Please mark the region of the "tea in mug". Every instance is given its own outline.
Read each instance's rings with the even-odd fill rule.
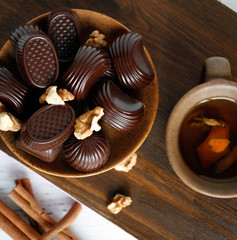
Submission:
[[[180,130],[179,139],[179,144],[181,153],[185,161],[190,168],[200,176],[209,180],[216,181],[229,181],[237,179],[237,100],[226,98],[212,98],[202,101],[197,105],[188,113],[183,122]]]

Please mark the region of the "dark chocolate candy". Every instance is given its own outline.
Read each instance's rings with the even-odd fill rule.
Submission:
[[[110,146],[108,140],[102,132],[95,132],[90,136],[83,140],[79,140],[72,136],[66,141],[65,141],[63,145],[65,158],[69,165],[76,169],[80,171],[87,172],[95,171],[103,166],[107,161],[109,157],[110,153]]]
[[[115,77],[115,71],[112,65],[111,66],[105,73],[104,71],[104,73],[101,77],[101,78],[105,78],[114,79]]]
[[[114,82],[108,79],[104,79],[98,82],[92,95],[92,98],[95,104],[100,106],[104,108],[104,115],[102,118],[104,121],[116,129],[120,131],[129,131],[134,127],[141,121],[144,114],[144,105],[139,101],[129,96],[119,89]]]
[[[110,48],[110,54],[119,80],[122,86],[129,88],[136,89],[144,87],[152,82],[154,77],[154,73],[151,66],[146,57],[144,50],[143,42],[142,38],[139,34],[130,32],[125,34],[115,39]]]
[[[56,51],[52,42],[48,36],[42,32],[29,32],[31,33],[24,34],[19,40],[17,44],[17,62],[19,70],[23,78],[29,86],[40,88],[45,88],[55,82],[58,76],[59,72],[59,64],[57,55]]]
[[[30,89],[22,84],[21,82],[17,80],[9,70],[4,67],[0,67],[0,100],[7,104],[8,108],[9,107],[15,112],[18,117],[22,115],[25,109],[27,109],[27,108],[29,104],[27,104],[31,101],[30,96]]]
[[[81,29],[81,25],[79,19],[79,18],[71,9],[65,8],[58,8],[53,11],[50,14],[48,18],[47,31],[49,36],[54,44],[55,48],[57,52],[58,56],[60,62],[69,62],[73,60],[78,49],[80,44],[79,37]]]
[[[102,76],[104,72],[111,68],[111,63],[109,58],[106,53],[102,49],[98,49],[93,47],[84,45],[80,47],[74,60],[70,67],[67,70],[62,77],[59,84],[66,88],[71,92],[72,92],[77,100],[82,100],[86,98],[91,88],[98,78]]]
[[[18,41],[21,37],[27,33],[32,32],[36,32],[40,31],[39,27],[37,25],[29,24],[24,24],[26,25],[22,25],[18,27],[12,31],[9,38],[11,38],[9,39],[15,43],[13,44],[17,44]]]
[[[70,105],[67,104],[63,105],[46,105],[40,109],[30,117],[26,124],[26,131],[27,135],[25,136],[24,141],[28,147],[34,150],[39,151],[48,150],[57,146],[63,143],[72,133],[74,128],[73,128],[75,120],[75,115],[74,111]]]
[[[62,145],[61,144],[51,149],[40,151],[32,149],[32,148],[29,143],[28,139],[29,137],[27,131],[26,133],[26,128],[25,126],[21,129],[21,133],[18,135],[16,143],[17,147],[18,147],[30,154],[46,162],[52,162],[55,160],[59,153],[62,147]]]

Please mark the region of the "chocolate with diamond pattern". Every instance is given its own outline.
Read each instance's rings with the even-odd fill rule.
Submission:
[[[55,160],[59,153],[62,147],[62,145],[61,144],[51,149],[40,151],[32,149],[30,145],[27,144],[27,138],[29,138],[27,131],[26,133],[26,128],[25,126],[21,129],[21,133],[18,135],[16,143],[17,147],[18,147],[30,154],[46,162],[52,162]]]
[[[54,46],[52,42],[48,36],[42,32],[32,32],[25,34],[21,37],[17,43],[17,55],[16,53],[18,68],[23,78],[28,85],[34,87],[41,88],[45,88],[49,86],[54,83],[57,79],[59,72],[59,64],[57,54],[55,50]]]
[[[47,105],[41,108],[30,117],[26,124],[26,133],[24,137],[24,143],[30,148],[35,151],[39,151],[48,150],[57,146],[63,143],[72,133],[74,128],[73,129],[75,118],[75,114],[73,109],[67,104],[63,105]]]
[[[53,11],[50,14],[48,18],[47,28],[47,32],[53,43],[57,52],[58,56],[60,62],[69,62],[73,60],[79,47],[80,43],[79,37],[81,28],[81,25],[78,17],[71,9],[65,8],[58,8]]]

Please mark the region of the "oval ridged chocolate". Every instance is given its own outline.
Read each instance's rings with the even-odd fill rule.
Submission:
[[[47,35],[41,32],[31,32],[22,36],[19,40],[17,44],[17,62],[19,70],[23,78],[29,86],[40,88],[45,88],[55,82],[58,76],[59,72],[59,66],[57,54],[53,44]]]
[[[111,62],[106,53],[102,49],[98,49],[93,47],[84,45],[80,47],[74,60],[70,67],[67,70],[62,77],[60,84],[74,94],[75,98],[78,100],[82,100],[86,98],[91,88],[97,79],[103,75],[103,73],[107,71],[111,66]]]
[[[18,41],[23,35],[25,35],[27,33],[32,32],[36,32],[40,31],[39,27],[37,25],[29,24],[24,24],[26,25],[22,25],[18,27],[11,32],[10,37],[9,37],[11,41],[13,41],[16,45]]]
[[[152,82],[154,77],[154,73],[151,66],[146,57],[144,50],[143,42],[142,38],[139,34],[130,32],[131,33],[126,33],[119,37],[115,39],[110,48],[110,54],[119,80],[122,86],[129,88],[136,89],[144,87]]]
[[[141,121],[144,114],[144,104],[139,101],[129,96],[119,89],[114,82],[108,79],[103,79],[97,84],[92,98],[95,104],[100,106],[104,108],[104,115],[102,119],[111,126],[120,131],[129,131],[134,127]]]
[[[24,111],[27,107],[30,100],[30,90],[16,79],[10,71],[4,67],[0,67],[0,99],[3,101],[14,110],[17,115],[18,116],[22,115]]]
[[[102,132],[95,132],[90,136],[83,140],[79,140],[72,136],[66,141],[65,141],[63,145],[65,158],[69,165],[76,169],[80,171],[87,172],[95,171],[103,166],[107,161],[109,157],[110,153],[110,146],[108,140]]]
[[[77,15],[73,13],[74,12],[70,9],[66,8],[58,8],[53,11],[50,14],[48,18],[47,31],[49,36],[54,44],[55,48],[57,52],[58,56],[60,62],[69,62],[74,59],[76,53],[79,47],[80,43],[79,38],[81,27],[79,19]]]
[[[29,137],[27,131],[26,133],[26,128],[25,126],[21,129],[21,133],[18,135],[16,143],[17,147],[18,147],[30,154],[46,162],[52,162],[55,160],[59,153],[62,147],[62,145],[61,144],[51,149],[41,151],[32,149],[32,148],[29,144],[28,146],[29,141],[27,140]]]
[[[26,129],[27,135],[24,140],[27,146],[33,149],[38,151],[47,150],[55,147],[63,143],[71,134],[74,128],[73,128],[75,120],[75,114],[73,109],[67,104],[63,105],[47,105],[41,108],[35,113],[29,119],[26,124]]]

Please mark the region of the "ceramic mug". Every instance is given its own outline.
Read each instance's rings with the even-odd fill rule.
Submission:
[[[204,64],[205,74],[205,83],[199,85],[193,88],[180,99],[172,111],[167,124],[166,133],[166,149],[169,161],[173,169],[179,178],[188,186],[194,190],[205,195],[221,198],[226,198],[237,197],[237,177],[235,180],[222,182],[218,182],[203,178],[193,171],[184,160],[179,147],[179,139],[180,129],[185,118],[190,111],[202,101],[214,98],[225,98],[237,100],[237,83],[230,81],[231,75],[230,63],[227,59],[220,57],[212,57],[205,60]]]

